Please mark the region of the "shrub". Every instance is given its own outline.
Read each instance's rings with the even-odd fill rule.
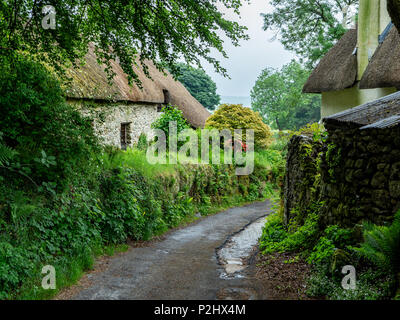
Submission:
[[[308,250],[312,248],[318,238],[319,229],[318,222],[319,218],[316,213],[310,213],[305,220],[304,225],[297,227],[294,232],[286,232],[281,221],[278,222],[278,218],[274,217],[272,223],[266,225],[263,231],[260,244],[260,248],[264,254],[276,252],[294,252],[302,250]]]
[[[325,237],[321,237],[316,245],[313,249],[313,251],[307,259],[306,261],[311,264],[313,263],[316,264],[329,263],[333,256],[335,251],[335,247],[331,240]]]
[[[362,243],[360,248],[355,248],[357,252],[366,258],[383,271],[388,271],[395,274],[400,273],[400,210],[395,216],[395,218],[391,226],[378,226],[371,223],[364,223],[364,242]]]
[[[226,129],[231,130],[233,136],[234,129],[254,129],[254,144],[256,149],[265,149],[272,143],[272,132],[269,126],[264,123],[260,115],[252,110],[241,105],[230,105],[226,104],[220,106],[216,112],[211,116],[210,116],[206,122],[206,128],[214,128],[220,130]],[[245,132],[243,132],[242,141],[246,143],[246,137]]]
[[[177,107],[168,105],[170,106],[166,106],[162,109],[163,113],[151,126],[153,129],[157,129],[161,130],[165,133],[167,146],[169,145],[169,123],[175,121],[177,124],[177,131],[178,135],[181,131],[191,128],[190,127],[183,115],[182,111],[177,108]]]
[[[18,161],[30,168],[29,176],[40,185],[44,182],[56,183],[62,187],[66,185],[66,180],[80,173],[88,171],[88,167],[95,163],[93,154],[99,150],[96,136],[94,134],[90,119],[83,117],[69,105],[65,102],[62,91],[57,81],[44,66],[25,57],[20,56],[10,63],[5,63],[0,66],[0,107],[1,111],[0,126],[5,144],[18,152]]]

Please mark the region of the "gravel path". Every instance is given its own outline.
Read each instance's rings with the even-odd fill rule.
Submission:
[[[128,252],[110,259],[107,269],[90,274],[90,284],[74,295],[72,299],[144,299],[148,300],[161,299],[193,300],[208,299],[264,299],[268,298],[260,284],[254,277],[254,266],[251,265],[239,273],[227,276],[225,270],[217,256],[217,251],[241,230],[253,222],[268,214],[270,210],[270,202],[266,201],[230,209],[215,215],[204,218],[189,226],[169,233],[162,241],[154,242],[144,247],[138,248],[131,248]]]

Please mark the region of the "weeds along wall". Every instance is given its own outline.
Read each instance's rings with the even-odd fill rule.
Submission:
[[[398,127],[387,129],[371,129],[361,130],[357,127],[339,124],[335,125],[329,124],[326,128],[326,135],[316,135],[323,138],[317,139],[305,136],[293,136],[290,142],[283,193],[284,197],[284,214],[286,223],[293,217],[301,218],[314,205],[319,205],[320,220],[323,225],[338,224],[344,227],[350,227],[365,220],[380,224],[391,220],[400,207],[400,131]]]

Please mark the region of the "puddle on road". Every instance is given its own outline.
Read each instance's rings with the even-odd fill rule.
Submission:
[[[231,237],[231,239],[221,248],[217,252],[219,260],[225,271],[221,274],[221,278],[228,279],[233,277],[236,278],[240,278],[244,276],[239,273],[247,267],[247,261],[251,254],[253,249],[257,244],[262,233],[262,229],[265,224],[266,216],[257,220],[238,233]]]

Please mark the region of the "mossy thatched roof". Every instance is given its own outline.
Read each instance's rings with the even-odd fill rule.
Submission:
[[[68,98],[82,99],[89,99],[111,101],[124,101],[129,102],[163,104],[165,101],[164,89],[168,91],[169,99],[171,104],[178,106],[189,123],[195,127],[204,127],[205,122],[210,114],[188,91],[179,81],[175,81],[171,75],[166,71],[166,76],[156,68],[152,62],[146,61],[151,79],[148,78],[141,67],[134,66],[135,71],[142,83],[143,88],[142,90],[135,84],[129,85],[127,76],[123,71],[120,65],[115,61],[111,61],[111,66],[115,75],[110,84],[109,84],[104,65],[98,64],[93,45],[91,45],[88,53],[85,58],[86,63],[78,68],[72,68],[67,71],[72,80],[66,89],[66,94]]]
[[[360,89],[367,89],[389,87],[394,87],[400,89],[400,36],[396,28],[393,26],[388,35],[382,44],[378,47],[369,64],[361,80],[360,85]]]
[[[351,87],[355,84],[357,77],[357,56],[353,53],[357,45],[357,29],[350,29],[337,43],[321,60],[310,76],[303,88],[303,93],[318,93],[343,90],[343,89]]]
[[[395,125],[398,123],[400,112],[400,91],[395,93],[357,107],[352,108],[336,114],[327,117],[322,120],[326,125],[353,126],[363,128],[361,127],[374,128],[381,128]]]

